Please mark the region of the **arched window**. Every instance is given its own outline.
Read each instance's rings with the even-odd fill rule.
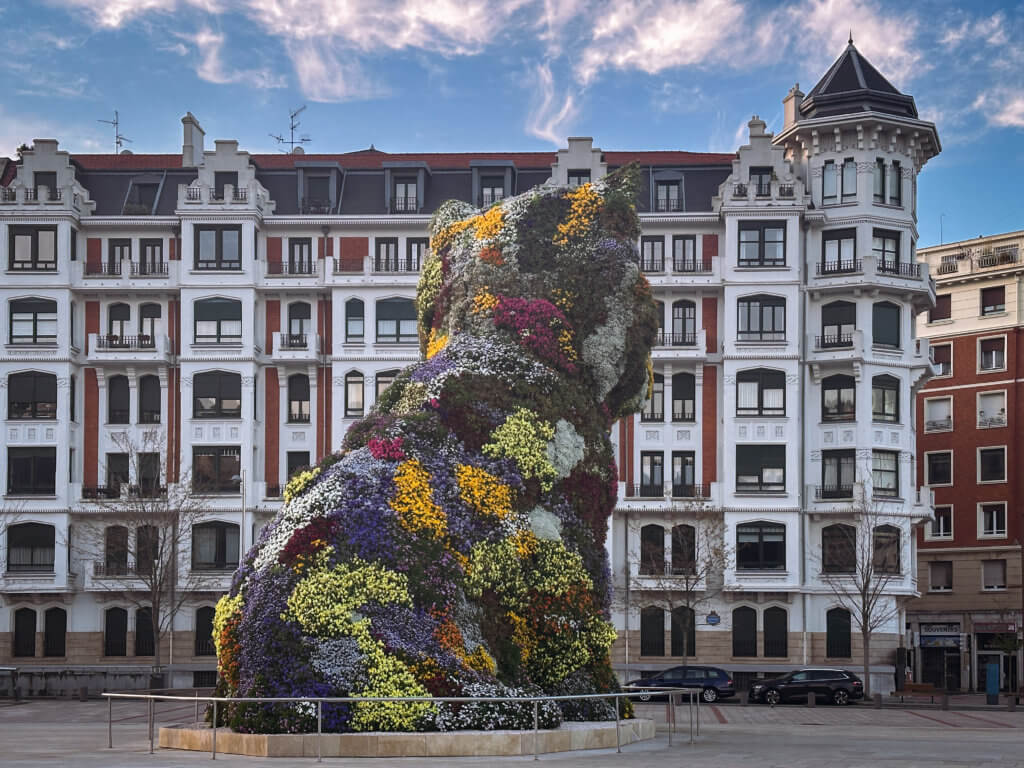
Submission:
[[[672,376],[672,421],[677,422],[695,422],[695,375],[688,373],[679,373]]]
[[[676,300],[672,306],[672,345],[677,346],[691,346],[696,344],[696,306],[694,302],[686,300]]]
[[[783,658],[788,656],[788,615],[785,609],[773,606],[765,609],[763,613],[763,627],[764,657],[779,657]]]
[[[784,372],[766,369],[753,369],[739,372],[736,377],[736,416],[785,416],[785,398],[786,378]]]
[[[57,342],[57,302],[52,300],[36,298],[28,298],[10,301],[10,344],[33,344]]]
[[[664,529],[661,525],[649,524],[641,527],[641,547],[639,569],[639,573],[643,575],[665,575]]]
[[[139,329],[140,337],[139,341],[141,346],[154,346],[156,338],[160,331],[161,305],[157,303],[145,303],[140,306],[140,324]]]
[[[8,419],[57,419],[57,378],[55,374],[31,371],[23,373],[11,374],[8,378]]]
[[[404,298],[392,298],[376,301],[376,343],[414,343],[418,340],[416,312],[413,300]]]
[[[237,567],[239,558],[239,528],[237,524],[215,521],[192,526],[192,568],[199,571],[220,570],[233,570]]]
[[[194,308],[194,340],[198,343],[218,343],[224,341],[236,341],[242,338],[242,303],[237,300],[222,298],[211,298],[196,301]]]
[[[382,395],[394,382],[400,372],[399,368],[390,370],[380,371],[375,376],[376,397],[375,402],[380,399]]]
[[[7,570],[14,572],[50,572],[54,571],[55,553],[55,526],[39,523],[23,523],[7,527]]]
[[[138,387],[139,405],[139,412],[138,419],[140,424],[159,424],[161,420],[161,390],[159,378],[153,375],[145,375],[140,378]]]
[[[655,302],[657,310],[658,322],[658,341],[659,345],[667,345],[671,339],[666,338],[664,331],[665,309],[665,303],[657,299]]]
[[[359,372],[350,372],[345,377],[345,414],[346,418],[350,418],[362,416],[364,411],[364,377]]]
[[[105,528],[105,549],[104,576],[122,576],[127,575],[129,566],[129,533],[128,528],[118,525],[114,525]]]
[[[108,334],[112,339],[117,340],[123,339],[130,335],[129,325],[130,321],[131,310],[129,305],[123,302],[119,302],[110,305],[108,311]]]
[[[838,374],[826,377],[822,381],[822,421],[850,421],[855,419],[856,413],[855,380],[852,376]]]
[[[851,617],[848,610],[839,607],[828,610],[826,617],[826,657],[831,658],[848,658],[852,657],[851,648]]]
[[[671,533],[671,542],[672,548],[671,557],[672,573],[676,575],[687,574],[693,574],[695,570],[696,550],[695,530],[693,526],[685,524],[673,526]]]
[[[141,576],[151,576],[159,565],[160,549],[159,529],[155,526],[149,525],[141,525],[136,530],[136,543],[135,552],[136,556],[135,571]]]
[[[733,609],[732,620],[732,656],[737,657],[757,657],[757,612],[752,608],[745,606],[741,606]]]
[[[641,645],[640,656],[664,656],[665,646],[664,609],[654,606],[642,607],[640,625]]]
[[[672,611],[671,632],[671,651],[673,656],[687,657],[696,655],[695,611],[687,606],[678,606]]]
[[[107,380],[108,424],[128,424],[130,420],[130,385],[127,377],[123,375],[116,375]]]
[[[772,342],[786,340],[785,320],[786,316],[786,302],[784,297],[765,295],[756,295],[739,298],[737,302],[738,318],[737,341]]]
[[[288,421],[292,423],[310,423],[310,388],[309,377],[304,374],[294,374],[288,377],[288,401],[289,405],[288,416]]]
[[[136,608],[134,646],[135,656],[153,656],[155,652],[155,643],[152,610],[148,607]]]
[[[901,345],[901,318],[899,306],[891,302],[878,302],[873,305],[872,324],[873,344],[886,347],[898,349]]]
[[[737,525],[737,545],[736,552],[737,568],[741,570],[784,570],[786,563],[785,525],[776,523],[756,522]]]
[[[14,628],[13,657],[35,657],[36,627],[36,611],[30,608],[20,608],[14,612]]]
[[[110,657],[127,656],[127,610],[115,607],[106,610],[104,618],[104,655]]]
[[[211,607],[206,606],[198,608],[195,615],[195,641],[194,656],[212,656],[216,655],[213,639],[213,626],[215,610]]]
[[[901,540],[900,528],[890,525],[881,525],[876,527],[873,532],[873,569],[876,573],[885,574],[899,574],[901,570],[900,558]]]
[[[853,526],[842,524],[834,524],[823,527],[822,532],[822,572],[827,573],[853,573],[856,569],[856,545],[857,531]]]
[[[307,336],[311,331],[311,305],[306,302],[294,302],[288,306],[288,333],[287,346],[294,348],[305,348],[307,344]]]
[[[894,423],[899,421],[899,402],[900,380],[888,374],[884,374],[873,377],[872,382],[872,417],[874,421]]]
[[[66,655],[66,643],[67,615],[64,609],[56,606],[46,610],[44,616],[44,656],[51,657],[62,657]]]
[[[849,347],[853,342],[853,333],[856,327],[856,306],[853,302],[841,301],[835,301],[822,306],[822,319],[821,336],[816,346],[821,349]]]
[[[213,371],[197,374],[193,378],[193,418],[241,418],[241,374],[224,371]]]
[[[352,298],[345,302],[345,309],[346,331],[345,340],[349,342],[358,341],[362,341],[364,337],[364,316],[365,312],[364,303],[361,299]]]
[[[653,379],[653,385],[649,394],[649,397],[645,400],[641,414],[641,420],[647,422],[662,422],[664,419],[664,379],[663,375],[659,373],[655,373]]]

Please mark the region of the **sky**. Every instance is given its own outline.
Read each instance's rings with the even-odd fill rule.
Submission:
[[[588,135],[605,150],[733,151],[746,140],[746,122],[756,113],[776,132],[782,126],[782,98],[796,81],[806,93],[841,53],[851,32],[857,47],[897,88],[914,96],[922,118],[936,123],[944,151],[927,164],[919,180],[919,247],[1024,228],[1017,182],[1024,164],[1024,6],[1001,2],[798,0],[780,3],[739,0],[0,0],[6,52],[0,59],[0,155],[14,156],[16,147],[35,138],[57,138],[71,152],[113,152],[113,127],[104,123],[118,111],[125,146],[136,152],[181,152],[181,116],[190,111],[200,120],[210,147],[214,138],[234,138],[250,153],[281,151],[271,134],[288,134],[289,110],[306,107],[299,117],[308,152],[343,152],[373,146],[390,152],[554,150],[569,136]]]

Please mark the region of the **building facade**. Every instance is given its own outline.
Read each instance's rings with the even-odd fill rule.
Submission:
[[[928,338],[938,372],[918,396],[919,452],[919,481],[934,490],[935,519],[919,531],[919,579],[922,595],[909,615],[918,679],[956,690],[984,690],[987,665],[997,664],[1002,690],[1017,690],[1021,665],[1020,639],[1022,626],[1020,477],[1022,466],[1015,439],[1019,425],[1018,402],[1021,394],[1022,310],[1021,280],[1024,276],[1021,255],[1024,233],[1015,232],[921,249],[919,256],[936,276],[936,307],[918,317],[918,335]]]
[[[787,97],[785,127],[773,137],[760,119],[751,120],[749,142],[733,154],[603,151],[581,137],[554,153],[392,154],[370,150],[332,155],[250,155],[228,140],[207,149],[198,120],[186,114],[181,155],[68,155],[53,140],[40,140],[4,169],[0,199],[0,262],[8,267],[0,295],[0,379],[8,395],[1,472],[6,478],[0,590],[0,665],[16,665],[43,691],[62,670],[95,671],[108,685],[148,678],[154,650],[139,639],[149,617],[118,597],[130,588],[134,565],[81,545],[75,533],[109,512],[108,502],[191,482],[202,494],[205,516],[180,554],[180,576],[204,575],[204,589],[190,592],[161,654],[176,684],[209,684],[215,666],[209,636],[212,607],[243,552],[279,507],[287,476],[337,447],[348,426],[367,411],[398,370],[419,357],[413,301],[431,213],[444,199],[459,198],[481,206],[545,182],[582,185],[631,162],[641,166],[639,261],[663,310],[652,393],[643,413],[616,424],[620,499],[608,535],[619,637],[612,658],[623,678],[671,666],[683,655],[751,675],[810,663],[859,664],[861,650],[854,620],[828,584],[857,564],[828,543],[875,520],[865,531],[885,565],[891,618],[871,646],[877,686],[890,685],[907,601],[917,593],[915,525],[931,517],[930,496],[917,488],[914,397],[932,371],[927,341],[915,338],[916,316],[934,304],[934,282],[915,258],[916,176],[939,146],[935,128],[850,45],[807,97],[795,87]],[[723,554],[715,575],[691,590],[702,599],[690,613],[673,607],[704,529],[715,531]],[[125,444],[162,447],[126,461]],[[112,537],[139,536],[123,526]]]

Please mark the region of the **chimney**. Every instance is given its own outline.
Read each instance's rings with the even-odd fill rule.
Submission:
[[[757,115],[753,115],[751,120],[748,123],[749,135],[751,139],[755,137],[762,137],[767,135],[766,128],[766,123],[762,120]]]
[[[789,129],[799,118],[801,104],[805,94],[801,92],[797,82],[790,90],[787,95],[783,100],[784,110],[784,123],[783,130]]]
[[[188,112],[181,120],[183,128],[182,167],[194,167],[202,163],[204,148],[204,139],[205,133],[192,113]]]

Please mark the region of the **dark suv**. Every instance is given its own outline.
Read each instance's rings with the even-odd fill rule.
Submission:
[[[774,679],[756,679],[751,682],[749,690],[749,701],[754,702],[764,702],[772,705],[790,700],[806,701],[808,694],[813,693],[818,700],[826,700],[843,706],[853,700],[864,698],[863,683],[854,673],[839,669],[813,668],[797,670]]]
[[[722,669],[711,667],[687,665],[670,668],[653,676],[631,681],[627,685],[635,688],[652,687],[684,687],[693,688],[700,687],[702,691],[701,696],[705,702],[711,703],[720,699],[735,696],[734,681],[730,675]],[[647,701],[658,694],[653,691],[644,691],[637,697],[642,701]]]

